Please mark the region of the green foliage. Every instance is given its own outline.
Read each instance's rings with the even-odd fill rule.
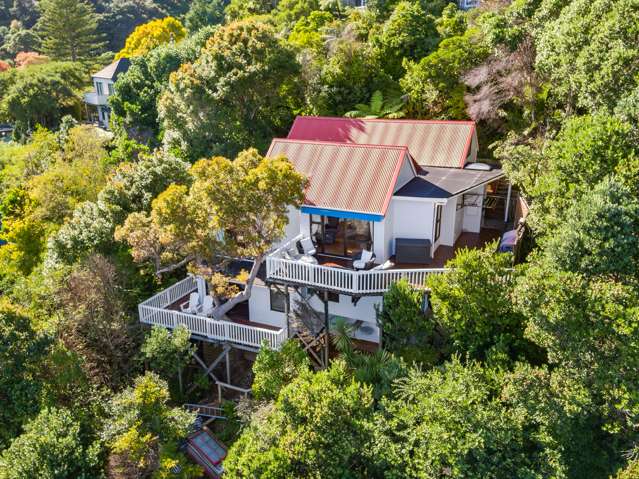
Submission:
[[[253,365],[253,371],[254,377],[252,387],[253,396],[258,400],[273,400],[277,398],[281,389],[291,382],[303,372],[309,370],[310,366],[310,361],[306,352],[302,350],[297,341],[289,340],[284,343],[280,350],[272,350],[266,344],[261,348]]]
[[[293,45],[302,48],[311,49],[318,52],[322,52],[325,48],[325,36],[324,31],[335,19],[330,12],[316,10],[311,12],[308,16],[303,17],[296,22],[287,40]]]
[[[177,149],[191,161],[217,154],[233,155],[250,146],[264,149],[273,136],[284,132],[292,120],[292,111],[298,101],[298,88],[294,79],[299,72],[299,66],[290,47],[276,37],[274,29],[262,23],[243,21],[220,28],[211,37],[195,62],[183,65],[173,74],[168,88],[161,98],[159,106],[160,117],[165,131],[164,142],[166,147]]]
[[[0,376],[0,394],[3,398],[3,405],[0,409],[0,448],[7,447],[11,439],[19,433],[21,426],[36,414],[39,408],[39,400],[42,388],[42,363],[48,352],[51,341],[49,337],[35,331],[30,319],[24,310],[10,304],[3,299],[0,303]]]
[[[377,313],[377,321],[381,330],[383,345],[385,349],[409,360],[424,361],[428,364],[432,362],[432,351],[429,351],[428,345],[432,343],[433,331],[433,323],[424,313],[424,293],[415,289],[403,279],[391,285],[384,295],[381,308]]]
[[[440,38],[437,30],[435,17],[426,13],[421,7],[419,3],[403,0],[396,5],[390,17],[384,24],[378,36],[372,37],[372,43],[385,71],[394,78],[397,79],[404,75],[403,61],[417,61],[431,53],[438,45]]]
[[[196,346],[190,342],[190,333],[187,327],[181,325],[170,332],[165,328],[161,327],[153,327],[150,334],[147,337],[142,345],[141,350],[142,358],[149,363],[150,368],[168,380],[171,379],[177,375],[179,379],[179,391],[182,392],[182,370],[188,365],[195,350]]]
[[[363,104],[356,105],[356,110],[350,111],[344,115],[351,118],[369,118],[367,119],[384,118],[395,119],[404,117],[404,112],[402,110],[404,103],[401,98],[388,100],[384,98],[382,92],[378,90],[374,92],[369,105]]]
[[[361,446],[370,442],[370,435],[367,423],[372,413],[372,397],[370,389],[352,380],[343,361],[335,361],[330,369],[316,373],[306,371],[282,390],[274,404],[265,406],[255,412],[250,424],[230,449],[224,465],[227,474],[232,477],[358,477],[367,467],[364,457],[367,450]]]
[[[99,473],[99,443],[94,443],[87,447],[84,443],[83,433],[77,420],[67,409],[42,409],[38,416],[28,423],[25,427],[24,433],[14,440],[9,448],[5,450],[0,458],[0,478],[5,479],[23,479],[29,477],[47,479],[86,479],[98,477]]]
[[[158,474],[165,474],[168,463],[180,466],[184,472],[183,479],[200,477],[202,471],[189,465],[185,456],[176,450],[177,442],[187,436],[195,416],[179,408],[170,408],[168,404],[169,396],[167,384],[153,373],[147,373],[135,380],[134,386],[113,397],[108,406],[109,419],[106,423],[102,435],[111,452],[109,463],[112,474],[120,474],[125,471],[130,471],[143,476],[149,475],[159,470]]]
[[[201,31],[177,44],[162,45],[141,56],[134,58],[128,71],[119,76],[114,88],[116,92],[108,99],[112,110],[113,123],[120,125],[131,135],[148,141],[149,137],[153,138],[159,135],[159,129],[157,103],[159,98],[168,85],[170,75],[177,70],[181,64],[194,61],[199,54],[199,50],[213,33],[214,28],[203,28]]]
[[[402,89],[408,96],[408,114],[413,117],[422,118],[458,119],[466,117],[464,100],[465,86],[458,81],[462,74],[478,64],[487,57],[488,51],[482,44],[475,40],[471,31],[467,31],[463,36],[455,36],[442,40],[435,51],[418,62],[408,62],[405,66],[407,72],[400,82]]]
[[[80,99],[77,91],[85,82],[83,69],[77,64],[66,62],[51,62],[40,65],[35,65],[20,69],[12,69],[0,74],[0,119],[23,125],[28,130],[33,130],[37,124],[49,127],[56,127],[61,118],[65,114],[78,112]]]
[[[151,155],[144,155],[138,162],[120,164],[98,196],[97,201],[81,203],[74,211],[72,216],[57,233],[49,238],[47,252],[49,265],[62,264],[70,264],[95,252],[111,252],[115,246],[113,236],[116,226],[122,223],[130,212],[150,209],[152,199],[172,183],[183,183],[188,181],[188,164],[170,155],[157,152]]]
[[[446,266],[452,269],[445,275],[430,275],[427,280],[435,320],[444,327],[450,338],[454,350],[461,353],[467,353],[478,359],[500,359],[504,356],[515,359],[529,351],[529,345],[523,338],[525,323],[524,319],[514,308],[512,301],[513,290],[515,283],[515,273],[512,269],[512,258],[510,254],[495,253],[495,243],[487,245],[484,249],[467,249],[460,252]]]
[[[433,369],[427,372],[412,370],[407,377],[396,381],[394,397],[383,401],[381,411],[376,417],[376,436],[371,453],[379,471],[386,477],[396,478],[439,477],[467,478],[504,477],[565,477],[565,466],[561,457],[562,451],[546,428],[561,426],[553,422],[564,415],[559,406],[531,402],[522,410],[516,407],[521,404],[511,389],[505,398],[499,398],[499,384],[491,380],[490,371],[482,369],[476,362],[463,366],[456,358],[442,368]],[[538,392],[529,387],[522,389],[522,393],[533,396]],[[513,381],[514,388],[518,387],[519,381]],[[551,411],[544,410],[544,406],[551,406]],[[510,405],[512,400],[517,406]]]
[[[584,274],[589,277],[601,275],[615,278],[616,280],[636,282],[639,278],[639,237],[636,233],[639,229],[639,199],[633,196],[629,188],[622,185],[614,178],[608,178],[597,184],[592,190],[587,192],[565,212],[565,220],[548,238],[544,246],[551,262],[561,270]]]
[[[547,351],[548,362],[563,371],[563,375],[581,382],[593,397],[601,415],[607,418],[609,428],[614,431],[622,431],[635,421],[639,412],[637,392],[639,388],[638,362],[639,330],[639,298],[636,290],[609,280],[596,279],[589,281],[577,273],[560,271],[543,261],[537,261],[530,266],[519,281],[514,296],[518,309],[529,319],[525,335]]]
[[[97,31],[98,23],[98,18],[92,5],[84,0],[40,0],[38,4],[41,14],[37,27],[42,39],[42,52],[56,60],[76,62],[84,62],[92,59],[95,55],[99,54],[104,46]]]
[[[541,154],[543,162],[540,166],[532,164],[523,168],[537,168],[541,171],[528,191],[534,200],[531,224],[542,233],[549,233],[555,230],[563,220],[566,211],[573,201],[591,189],[605,177],[611,174],[617,169],[637,156],[637,150],[632,127],[616,118],[604,115],[573,117],[568,119],[555,139],[547,145]]]
[[[153,49],[165,44],[181,41],[186,35],[186,30],[179,20],[172,17],[166,17],[166,18],[154,20],[139,26],[130,34],[126,41],[124,48],[116,55],[116,59],[123,58],[130,58],[143,55],[147,53]]]
[[[639,19],[639,15],[634,0],[576,0],[567,3],[556,19],[545,23],[541,29],[537,45],[537,68],[549,77],[553,85],[552,94],[568,107],[575,106],[588,113],[599,111],[611,112],[621,98],[638,84],[636,78],[639,71],[639,51],[636,26]]]
[[[226,0],[193,0],[189,9],[185,17],[185,25],[189,32],[194,33],[208,26],[221,24],[224,20],[224,11],[226,3]]]
[[[230,0],[225,9],[225,13],[228,23],[245,18],[269,13],[276,6],[277,2],[273,0]]]

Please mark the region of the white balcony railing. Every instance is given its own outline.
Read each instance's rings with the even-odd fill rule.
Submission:
[[[281,256],[284,251],[301,239],[300,235],[279,248],[266,258],[266,273],[268,279],[277,280],[352,294],[381,294],[388,290],[391,284],[403,278],[416,287],[423,287],[428,275],[445,273],[447,269],[441,268],[396,269],[359,271],[306,263],[301,261],[286,259]]]
[[[94,91],[92,92],[88,92],[84,94],[84,102],[91,105],[104,106],[108,104],[108,95],[99,95]]]
[[[167,309],[168,306],[185,297],[198,289],[194,278],[190,276],[141,303],[138,307],[140,319],[142,323],[160,326],[171,329],[175,328],[180,325],[186,326],[191,333],[214,340],[223,341],[259,348],[265,339],[271,348],[278,349],[287,338],[286,329],[273,330],[225,321],[216,320],[203,316]]]

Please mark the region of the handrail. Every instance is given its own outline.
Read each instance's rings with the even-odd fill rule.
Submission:
[[[140,319],[142,323],[161,326],[169,329],[173,329],[180,325],[184,325],[193,334],[220,341],[226,341],[256,348],[260,348],[264,340],[272,349],[279,349],[288,336],[285,329],[274,330],[236,323],[229,321],[222,321],[198,315],[190,314],[148,305],[143,303],[138,306]]]
[[[187,410],[193,412],[200,416],[204,416],[212,418],[223,419],[227,419],[222,408],[213,406],[197,404],[191,404],[187,403],[182,406]]]

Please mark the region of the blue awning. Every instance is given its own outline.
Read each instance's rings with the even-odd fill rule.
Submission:
[[[323,208],[312,207],[306,206],[302,206],[301,209],[302,213],[348,219],[354,219],[366,221],[379,222],[385,219],[383,215],[356,212],[335,210]]]

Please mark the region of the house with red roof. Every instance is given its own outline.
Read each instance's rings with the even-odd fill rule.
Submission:
[[[478,247],[499,237],[507,224],[513,221],[512,193],[501,169],[479,161],[476,125],[471,121],[434,121],[337,118],[299,116],[285,138],[274,138],[266,155],[272,157],[285,156],[309,181],[303,207],[290,211],[286,237],[267,259],[264,284],[254,288],[249,303],[250,317],[263,323],[294,329],[290,318],[305,315],[324,317],[326,324],[308,317],[306,327],[315,321],[315,332],[340,320],[350,324],[355,340],[377,343],[379,339],[375,309],[390,284],[402,278],[422,288],[428,274],[444,274],[446,263],[461,247]]]
[[[501,169],[478,160],[478,143],[475,123],[470,121],[436,121],[333,118],[300,116],[296,119],[286,138],[273,138],[267,157],[285,157],[309,180],[302,207],[290,208],[285,237],[273,247],[253,286],[249,300],[237,306],[227,314],[229,320],[216,320],[206,316],[207,285],[203,277],[190,276],[141,303],[139,309],[141,322],[171,328],[181,324],[188,327],[194,339],[255,352],[264,344],[277,349],[289,338],[296,336],[319,365],[325,365],[329,354],[327,335],[340,323],[346,326],[357,345],[365,349],[376,349],[381,339],[375,313],[389,287],[401,279],[422,290],[429,275],[446,274],[447,263],[461,248],[481,246],[500,237],[506,226],[516,223],[514,197]],[[252,268],[251,260],[230,261],[228,276],[236,279],[240,271]]]

